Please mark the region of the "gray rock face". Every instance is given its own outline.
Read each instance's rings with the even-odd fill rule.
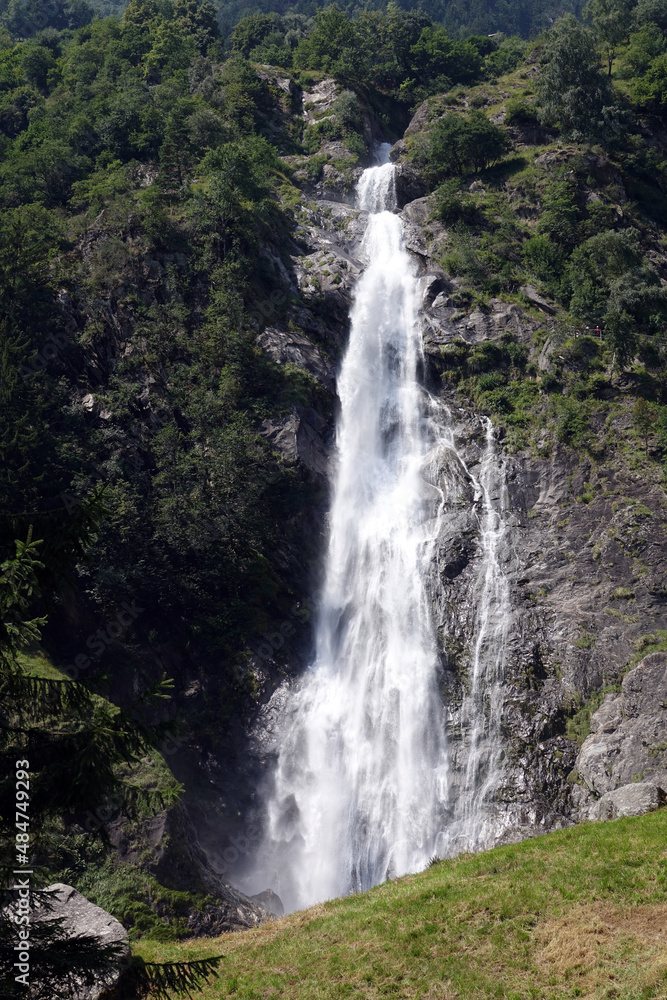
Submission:
[[[613,791],[605,793],[589,810],[589,819],[598,820],[610,820],[618,818],[638,816],[655,810],[666,803],[667,798],[662,788],[651,782],[641,782],[635,784],[625,785]]]
[[[624,787],[637,787],[633,783],[651,782],[667,791],[667,656],[663,653],[655,653],[646,657],[624,677],[620,695],[608,694],[600,708],[591,718],[591,734],[584,743],[576,760],[576,771],[587,793],[603,802],[608,794]]]
[[[320,476],[326,476],[330,454],[329,423],[312,408],[294,405],[289,414],[281,418],[264,420],[260,431],[281,454],[283,458],[291,462],[300,462],[307,470]]]
[[[404,161],[397,164],[396,173],[396,190],[398,205],[401,207],[416,199],[420,199],[426,194],[427,188],[420,175],[409,163]]]
[[[632,471],[625,456],[615,451],[614,432],[628,416],[592,417],[592,431],[607,434],[599,458],[577,453],[537,430],[524,450],[503,455],[506,534],[498,557],[508,577],[510,599],[502,698],[503,755],[501,780],[493,795],[497,841],[514,841],[587,818],[591,809],[616,814],[656,802],[654,789],[667,790],[667,698],[664,653],[647,657],[624,677],[621,693],[608,695],[591,720],[591,734],[582,747],[566,736],[568,719],[594,693],[622,678],[631,659],[667,628],[664,581],[667,571],[667,507],[663,488]],[[434,486],[445,492],[445,516],[441,519],[429,584],[442,665],[442,692],[449,711],[448,735],[454,787],[465,767],[460,710],[470,679],[471,653],[476,624],[476,588],[482,555],[479,506],[471,476],[479,474],[484,438],[481,420],[443,378],[443,348],[457,337],[472,345],[498,340],[509,331],[527,348],[536,372],[545,370],[557,346],[550,304],[530,286],[524,287],[524,304],[493,298],[471,311],[461,281],[441,268],[446,229],[431,218],[432,204],[414,168],[405,162],[407,143],[399,140],[392,152],[407,242],[420,278],[426,383],[443,405],[442,442],[454,423],[456,451],[444,443],[434,448],[424,467],[425,497]],[[301,250],[294,250],[290,274],[297,303],[291,307],[289,329],[273,325],[259,342],[278,362],[302,364],[328,390],[348,335],[348,311],[362,266],[360,244],[366,221],[364,214],[312,186],[316,201],[305,200],[298,217]],[[308,624],[290,619],[304,643],[263,661],[255,673],[261,689],[255,718],[244,721],[232,750],[240,778],[233,789],[220,755],[215,782],[231,805],[223,844],[241,842],[252,824],[261,823],[262,805],[254,791],[268,770],[274,749],[270,735],[287,690],[284,681],[297,675],[308,663]],[[283,456],[306,467],[325,483],[333,438],[333,416],[294,408],[288,415],[265,424],[262,432]],[[415,137],[436,116],[425,102],[417,111],[405,135]],[[312,548],[325,545],[325,503],[310,527]],[[604,157],[592,157],[590,172],[613,181],[618,179]],[[311,114],[335,99],[335,87],[323,80]],[[545,153],[544,165],[558,170],[572,153],[562,151]],[[426,517],[435,517],[435,505],[427,505]],[[498,462],[502,452],[502,428],[498,436]]]
[[[262,906],[273,915],[279,917],[284,915],[284,906],[279,896],[272,889],[268,889],[260,893],[256,894],[251,897],[258,905]]]
[[[100,907],[92,903],[72,887],[61,883],[56,883],[46,888],[49,906],[37,904],[34,909],[33,920],[46,919],[50,920],[63,919],[62,928],[69,937],[84,936],[91,936],[98,939],[103,945],[116,944],[121,946],[117,969],[104,978],[100,978],[91,984],[73,982],[69,985],[72,991],[71,996],[72,1000],[95,1000],[116,984],[120,976],[124,962],[130,959],[130,951],[127,932],[116,919]]]
[[[286,330],[275,327],[266,327],[258,337],[257,342],[274,360],[280,364],[292,363],[302,367],[313,375],[328,388],[333,388],[333,374],[332,367],[323,356],[316,346],[300,331]]]
[[[175,890],[198,892],[211,896],[211,901],[203,910],[193,909],[188,916],[188,928],[193,936],[215,936],[228,931],[242,930],[260,925],[269,918],[270,912],[260,902],[254,901],[230,885],[211,864],[200,844],[196,829],[185,807],[180,803],[174,808],[162,811],[139,826],[134,825],[130,839],[122,817],[109,824],[108,832],[120,858],[150,871],[162,885]],[[149,860],[143,860],[144,851]]]

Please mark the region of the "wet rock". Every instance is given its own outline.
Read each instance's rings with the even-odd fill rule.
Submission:
[[[396,163],[400,161],[402,157],[406,155],[408,149],[406,141],[403,139],[399,139],[392,147],[389,154],[390,162]]]
[[[251,898],[275,916],[279,917],[284,915],[284,906],[279,896],[271,889],[267,889],[260,893],[253,895]]]

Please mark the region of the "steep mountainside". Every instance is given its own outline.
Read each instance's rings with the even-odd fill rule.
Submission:
[[[16,538],[40,538],[43,647],[60,673],[125,707],[167,674],[175,684],[170,700],[146,713],[150,721],[179,718],[159,760],[137,762],[135,781],[158,792],[186,787],[180,803],[138,820],[112,802],[95,816],[59,816],[42,859],[51,872],[114,912],[138,935],[180,936],[265,920],[270,897],[252,903],[224,885],[241,877],[259,841],[264,806],[258,790],[275,748],[273,729],[286,684],[307,665],[326,522],[338,365],[345,346],[365,218],[354,205],[354,186],[376,143],[392,140],[399,204],[422,294],[423,381],[442,408],[442,442],[423,475],[446,496],[430,587],[441,652],[453,781],[462,782],[481,565],[488,556],[485,510],[499,517],[494,557],[507,590],[508,613],[492,624],[492,638],[505,651],[490,747],[500,773],[481,844],[524,837],[615,808],[603,795],[630,784],[664,790],[667,741],[664,453],[667,446],[665,192],[665,40],[657,4],[654,27],[615,45],[611,84],[594,47],[605,40],[567,18],[523,61],[521,42],[475,38],[463,44],[394,11],[355,27],[338,11],[322,15],[305,39],[299,68],[275,69],[248,47],[256,21],[239,31],[235,54],[225,60],[208,5],[187,4],[168,16],[133,0],[125,17],[2,47],[2,206],[2,548],[8,558]],[[108,831],[114,848],[89,845],[86,830]],[[368,58],[355,77],[348,67],[363,46]]]

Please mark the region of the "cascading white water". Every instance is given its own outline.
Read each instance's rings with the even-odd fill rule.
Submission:
[[[338,455],[325,577],[317,621],[315,662],[291,697],[281,725],[279,752],[263,850],[264,870],[289,910],[341,894],[366,889],[391,876],[422,869],[435,852],[449,796],[444,711],[438,685],[440,665],[431,624],[430,604],[424,583],[438,521],[426,516],[428,490],[419,471],[432,442],[426,397],[417,380],[422,347],[417,320],[416,279],[411,261],[404,248],[402,221],[390,210],[395,207],[394,166],[388,163],[364,171],[358,187],[358,207],[370,213],[363,246],[368,265],[357,287],[351,318],[351,334],[338,385],[341,407],[337,433]]]
[[[454,800],[451,820],[438,845],[442,856],[456,854],[463,850],[476,850],[491,846],[503,831],[504,823],[494,808],[493,795],[501,780],[503,745],[501,726],[504,698],[503,686],[507,640],[511,611],[509,580],[501,560],[507,555],[507,504],[504,468],[496,452],[493,426],[489,418],[483,418],[485,445],[478,476],[464,466],[474,486],[479,518],[481,558],[473,592],[474,622],[474,641],[468,688],[461,705],[461,735],[463,746],[464,773]]]
[[[421,870],[435,853],[442,857],[491,845],[504,825],[494,808],[493,795],[501,780],[503,749],[501,731],[505,650],[510,612],[508,579],[502,564],[506,554],[505,472],[496,452],[492,424],[484,417],[485,445],[478,473],[469,470],[457,445],[450,411],[420,386],[417,371],[423,358],[417,306],[417,281],[395,208],[394,166],[386,162],[363,173],[358,186],[358,207],[370,214],[362,248],[368,264],[355,292],[349,344],[338,383],[341,407],[337,430],[337,457],[324,585],[317,614],[315,660],[297,687],[287,694],[278,726],[278,758],[267,803],[264,836],[253,870],[244,887],[251,892],[270,884],[289,911],[338,895],[367,889],[390,876]],[[448,718],[439,687],[441,667],[431,620],[432,606],[427,583],[444,517],[460,504],[460,477],[474,487],[473,509],[479,524],[480,560],[471,592],[474,636],[467,689],[460,710],[461,735],[455,774],[449,772],[445,734]],[[442,454],[449,454],[460,475],[439,472]]]

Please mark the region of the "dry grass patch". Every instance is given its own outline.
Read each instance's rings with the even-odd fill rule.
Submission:
[[[556,975],[565,984],[576,981],[576,995],[588,997],[619,996],[618,983],[629,978],[636,980],[637,995],[667,996],[665,989],[655,992],[667,969],[667,904],[641,905],[626,909],[620,909],[608,903],[597,903],[575,906],[564,916],[541,923],[535,930],[535,940],[540,949],[536,956],[536,967],[551,976]]]

